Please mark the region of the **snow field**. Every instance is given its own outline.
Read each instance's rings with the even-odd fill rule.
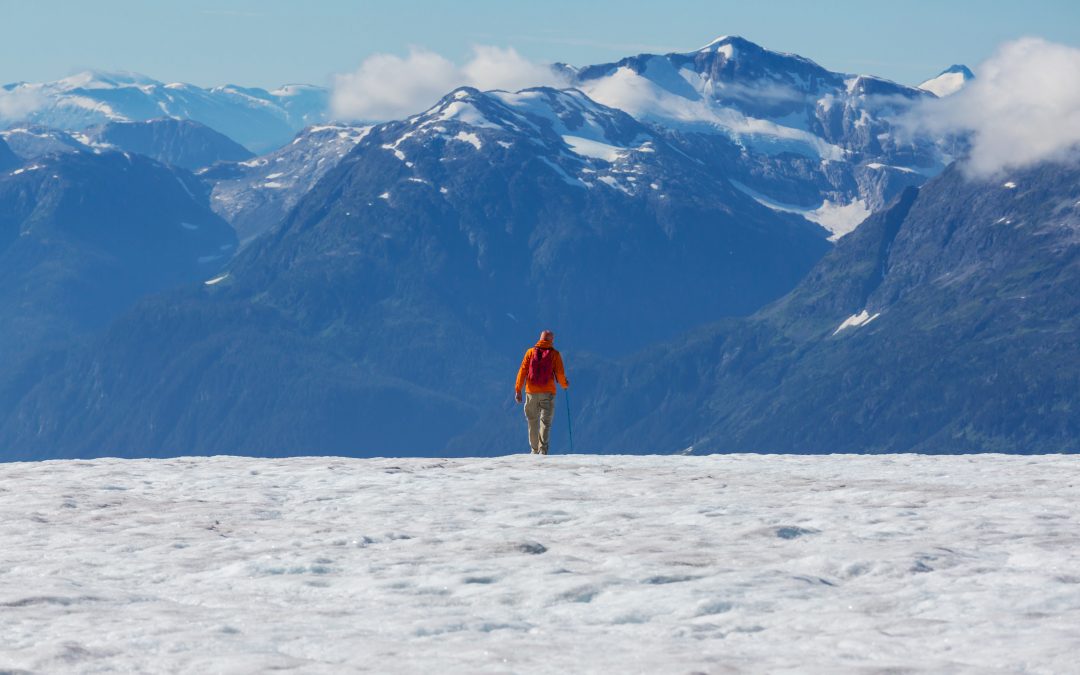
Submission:
[[[1080,650],[1080,539],[1074,513],[1078,498],[1076,459],[1070,457],[784,456],[637,457],[520,455],[494,459],[187,458],[164,460],[59,461],[0,465],[0,671],[247,673],[284,669],[299,672],[692,673],[1068,672]]]

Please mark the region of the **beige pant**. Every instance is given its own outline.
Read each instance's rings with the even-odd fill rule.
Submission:
[[[533,454],[548,454],[550,433],[555,407],[555,395],[550,393],[538,393],[536,394],[526,394],[526,399],[524,405],[524,412],[528,422],[529,443]]]

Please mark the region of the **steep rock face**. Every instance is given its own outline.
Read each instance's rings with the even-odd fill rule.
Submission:
[[[18,166],[21,162],[20,158],[12,151],[2,137],[0,137],[0,171],[10,170]]]
[[[746,320],[725,321],[631,360],[625,367],[600,373],[575,428],[589,449],[610,452],[718,451],[789,452],[1076,452],[1080,418],[1073,401],[1080,372],[1080,171],[1074,166],[1044,165],[994,180],[969,180],[955,167],[921,189],[904,193],[890,209],[874,216],[835,247],[792,293]],[[637,393],[633,406],[626,405],[615,392],[630,385]]]
[[[189,120],[163,118],[140,122],[113,122],[86,130],[85,135],[92,145],[109,147],[150,157],[160,162],[191,170],[207,167],[217,162],[240,161],[253,157],[252,153],[227,137],[202,124]]]
[[[242,452],[261,453],[423,454],[436,451],[472,424],[484,405],[507,396],[521,349],[547,323],[583,347],[619,354],[693,326],[703,317],[746,313],[786,291],[829,248],[823,232],[799,218],[767,209],[624,113],[597,104],[580,93],[540,89],[511,93],[461,89],[421,115],[373,128],[295,207],[280,227],[253,242],[214,283],[144,301],[89,347],[71,354],[63,366],[18,398],[17,412],[0,431],[0,439],[15,452],[89,455],[105,452],[143,454]]]
[[[32,164],[0,176],[0,313],[5,325],[0,344],[10,366],[20,355],[103,327],[142,295],[211,275],[230,257],[236,241],[230,227],[208,209],[201,184],[192,176],[135,155],[70,153],[41,157]]]
[[[243,246],[280,224],[287,213],[327,173],[336,166],[371,128],[342,125],[321,125],[304,129],[292,142],[269,154],[245,161],[220,164],[201,171],[197,174],[213,186],[211,200],[212,208],[235,228]]]

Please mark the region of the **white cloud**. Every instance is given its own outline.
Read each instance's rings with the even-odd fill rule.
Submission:
[[[927,101],[911,111],[902,121],[911,131],[936,135],[967,134],[970,139],[970,151],[964,166],[972,176],[990,177],[1008,168],[1018,168],[1046,160],[1065,160],[1074,157],[1080,144],[1080,49],[1033,38],[1025,38],[1004,44],[994,55],[976,70],[977,78],[956,94],[943,99]]]
[[[44,99],[37,90],[20,87],[9,90],[0,89],[0,120],[19,121],[25,119],[28,115],[44,105]]]
[[[460,86],[472,86],[482,90],[497,89],[516,90],[534,86],[549,86],[564,87],[568,84],[550,67],[528,61],[513,49],[488,46],[474,46],[469,60],[461,67],[435,52],[414,47],[406,58],[388,54],[376,54],[366,59],[355,72],[335,76],[331,102],[333,115],[340,119],[373,120],[396,119],[424,110],[450,91]]]
[[[512,48],[502,48],[490,46],[474,46],[472,58],[463,66],[462,71],[468,84],[483,90],[492,89],[501,89],[514,91],[533,86],[566,86],[549,66],[531,62],[521,56]]]

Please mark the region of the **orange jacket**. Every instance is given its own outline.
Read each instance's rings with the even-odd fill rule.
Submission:
[[[552,347],[552,341],[542,340],[537,342],[535,346],[526,351],[517,375],[515,387],[515,392],[520,393],[524,383],[526,393],[530,394],[543,393],[549,393],[553,394],[557,392],[556,381],[565,389],[570,385],[566,378],[563,363],[560,353]],[[535,385],[526,381],[528,373],[529,362],[533,354],[533,350],[538,348],[554,349],[554,380],[545,385]]]

